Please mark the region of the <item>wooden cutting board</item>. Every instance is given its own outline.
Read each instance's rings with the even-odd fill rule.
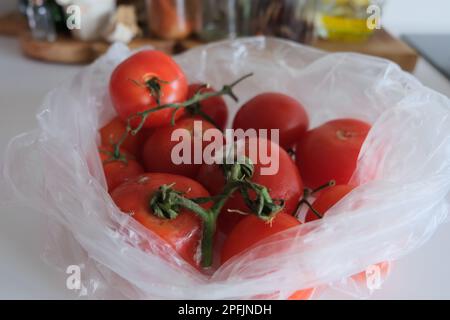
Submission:
[[[12,36],[17,36],[28,29],[28,26],[26,18],[19,13],[13,12],[15,13],[11,13],[1,16],[0,19],[0,33],[1,35]]]
[[[39,41],[32,38],[30,32],[25,32],[20,35],[20,43],[23,53],[30,58],[51,62],[71,64],[83,64],[90,63],[102,54],[106,52],[110,45],[109,43],[102,41],[87,42],[83,41],[79,41],[69,37],[59,36],[57,40],[53,42]],[[151,46],[158,50],[171,54],[175,45],[174,41],[161,40],[142,38],[137,38],[127,45],[132,49],[138,48],[144,46]]]
[[[26,19],[18,13],[14,13],[0,17],[0,34],[7,35],[16,35],[20,36],[21,46],[24,54],[32,58],[51,62],[81,64],[90,63],[109,48],[109,44],[103,41],[89,42],[80,41],[67,37],[59,37],[56,41],[52,43],[34,40],[27,31],[27,26]],[[397,63],[405,70],[411,72],[414,70],[418,58],[418,54],[404,42],[394,37],[384,30],[378,30],[367,42],[355,43],[336,42],[323,40],[317,40],[312,45],[317,48],[327,51],[334,52],[357,52],[376,56],[388,59]],[[189,39],[178,42],[173,41],[144,38],[139,38],[132,41],[129,45],[132,49],[147,45],[170,54],[177,53],[204,44],[196,39]]]
[[[414,71],[418,58],[418,54],[404,42],[396,38],[384,30],[378,30],[368,41],[355,43],[353,42],[340,42],[324,40],[319,39],[312,43],[313,47],[326,51],[333,52],[354,52],[376,56],[388,59],[400,65],[403,70],[410,72]],[[189,39],[181,42],[180,44],[181,50],[186,50],[197,46],[203,44],[197,40]]]
[[[312,45],[316,48],[331,52],[354,52],[371,55],[383,58],[385,58],[394,62],[401,66],[403,70],[410,72],[414,71],[417,62],[418,56],[417,52],[406,44],[406,43],[396,38],[384,30],[379,30],[366,42],[357,43],[347,42],[337,42],[317,39]]]

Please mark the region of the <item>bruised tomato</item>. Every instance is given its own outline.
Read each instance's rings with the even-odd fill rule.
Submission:
[[[144,145],[143,154],[144,164],[147,171],[152,172],[169,173],[181,175],[192,178],[195,178],[203,161],[203,151],[209,144],[214,142],[216,138],[212,138],[213,141],[207,141],[203,138],[204,132],[210,129],[215,133],[215,137],[219,139],[220,146],[223,144],[223,136],[221,132],[208,122],[198,118],[188,118],[179,120],[174,126],[167,126],[156,130],[150,136]],[[197,157],[194,156],[197,152]]]
[[[197,258],[197,253],[200,242],[202,229],[202,220],[194,213],[182,208],[176,218],[172,219],[165,219],[155,216],[150,206],[150,201],[156,191],[163,185],[171,185],[173,190],[181,192],[187,198],[209,197],[209,193],[197,182],[188,178],[176,175],[157,173],[149,173],[139,176],[115,189],[111,195],[113,200],[123,213],[130,215],[145,227],[153,232],[173,247],[182,258],[195,267],[199,267],[199,262]],[[208,205],[202,205],[206,210]]]
[[[188,91],[188,85],[185,75],[181,69],[171,57],[162,52],[154,50],[144,50],[134,54],[117,66],[113,72],[110,79],[109,89],[113,104],[119,116],[124,121],[140,112],[154,108],[158,105],[158,97],[161,105],[172,103],[182,102],[186,100]],[[162,126],[170,124],[173,109],[168,108],[151,113],[145,122],[144,127],[150,128]],[[135,127],[140,123],[139,118],[134,118],[131,125]],[[176,112],[176,120],[183,115],[183,108]]]
[[[254,166],[254,174],[250,180],[267,188],[272,199],[284,199],[284,210],[291,213],[295,210],[298,201],[303,193],[303,185],[299,171],[286,151],[281,148],[276,144],[266,140],[254,137],[245,140],[245,155],[250,158]],[[244,216],[238,212],[248,213],[249,211],[240,193],[236,191],[227,201],[218,219],[218,226],[221,231],[228,234],[232,229]],[[220,193],[225,183],[225,180],[222,166],[218,164],[209,165],[205,164],[200,168],[197,178],[198,181],[203,184],[212,195],[216,195]],[[263,155],[268,155],[268,159],[264,159]],[[251,191],[249,196],[254,196]]]
[[[332,180],[336,180],[336,184],[347,184],[356,168],[358,156],[362,145],[371,127],[368,123],[354,119],[338,119],[326,123],[314,129],[307,132],[298,142],[296,150],[296,160],[306,186],[314,189]]]
[[[279,129],[279,144],[287,150],[292,147],[307,130],[309,125],[309,120],[306,112],[303,106],[295,99],[282,93],[263,93],[251,99],[241,107],[234,118],[233,125],[233,129]]]
[[[109,146],[100,146],[99,151],[100,157],[102,162],[106,180],[108,188],[108,192],[110,192],[123,183],[143,173],[144,171],[143,169],[130,153],[122,149],[121,152],[122,156],[126,159],[122,160],[110,160],[111,156],[110,153],[114,150]]]
[[[253,215],[250,215],[241,220],[233,229],[224,243],[221,253],[221,263],[223,264],[233,257],[247,250],[255,245],[259,242],[275,234],[297,226],[301,224],[296,218],[283,212],[279,212],[271,222],[266,222]],[[288,298],[291,300],[304,300],[309,299],[313,292],[312,288],[308,289],[297,291]]]
[[[211,119],[213,124],[223,131],[225,128],[228,118],[228,109],[226,103],[222,97],[217,96],[207,99],[201,101],[197,107]],[[189,86],[188,97],[189,99],[193,97],[197,92],[204,93],[210,92],[214,92],[215,90],[211,88],[207,88],[200,84],[192,84]]]

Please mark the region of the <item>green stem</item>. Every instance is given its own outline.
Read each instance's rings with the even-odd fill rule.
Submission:
[[[336,181],[334,180],[330,180],[330,181],[321,186],[318,187],[312,190],[310,189],[305,189],[304,192],[303,196],[299,202],[298,203],[293,213],[292,214],[293,216],[297,216],[297,213],[303,203],[307,205],[311,210],[318,218],[322,218],[322,215],[317,211],[313,208],[312,203],[311,205],[307,199],[307,198],[313,195],[318,192],[330,187],[332,187],[336,185]]]
[[[301,203],[305,203],[309,209],[310,209],[312,213],[313,212],[314,216],[315,214],[317,218],[322,219],[323,217],[323,215],[316,210],[307,200],[302,200]]]
[[[152,113],[166,109],[174,109],[173,112],[171,122],[173,126],[175,119],[175,114],[179,109],[188,107],[192,105],[213,97],[227,95],[237,102],[238,100],[237,96],[234,94],[233,89],[234,87],[244,80],[252,76],[254,73],[250,73],[243,76],[232,83],[228,85],[224,85],[221,90],[217,91],[201,93],[202,92],[197,92],[194,96],[187,100],[183,102],[179,103],[173,103],[160,105],[159,102],[156,107],[152,108],[146,110],[130,116],[127,120],[126,130],[119,140],[114,146],[114,151],[115,155],[120,156],[120,148],[129,134],[136,135],[143,127],[149,115]],[[131,121],[136,118],[140,118],[139,124],[134,129],[131,125]],[[162,80],[157,80],[160,82]]]
[[[255,213],[262,219],[266,220],[272,218],[282,207],[274,203],[265,187],[251,182],[248,180],[254,172],[250,170],[248,160],[245,164],[235,163],[231,167],[227,167],[225,174],[227,178],[225,186],[220,194],[209,199],[214,201],[210,209],[205,209],[196,202],[205,203],[209,198],[188,199],[184,197],[182,193],[172,189],[172,185],[164,185],[159,188],[150,200],[149,205],[153,213],[160,218],[175,219],[178,215],[180,209],[184,208],[198,215],[203,220],[203,230],[201,246],[202,254],[202,267],[207,268],[211,266],[213,261],[213,247],[214,237],[218,217],[228,199],[238,190],[247,192],[247,188],[254,190],[257,195],[258,203],[261,202],[258,209]],[[251,201],[249,208],[255,207]]]
[[[216,229],[217,218],[211,215],[205,220],[203,220],[203,232],[201,244],[202,256],[202,262],[201,260],[202,267],[207,268],[211,266],[213,262],[213,254],[214,236]]]

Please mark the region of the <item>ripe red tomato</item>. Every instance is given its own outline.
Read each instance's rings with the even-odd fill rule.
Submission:
[[[147,140],[144,146],[143,153],[143,157],[146,170],[150,172],[171,173],[186,176],[191,178],[195,178],[203,161],[203,151],[208,144],[213,143],[205,141],[202,137],[204,132],[209,129],[216,130],[217,134],[223,139],[222,133],[211,124],[199,118],[188,118],[179,120],[174,126],[169,125],[154,131]],[[179,141],[171,141],[172,134],[178,129],[185,129],[189,136],[190,140],[189,144],[191,149],[190,156],[186,157],[190,163],[186,163],[176,164],[172,158],[172,152],[179,156],[180,152],[176,152],[175,145],[182,143]],[[194,139],[198,139],[198,144],[201,148],[200,160],[200,164],[194,164],[194,154],[195,150],[194,143]],[[194,125],[201,126],[201,131],[195,132]]]
[[[213,97],[208,99],[207,99],[200,102],[200,106],[202,111],[213,120],[215,125],[223,131],[225,129],[228,117],[228,109],[226,103],[222,97]],[[202,84],[190,84],[188,94],[188,99],[192,98],[198,91],[201,93],[214,92],[214,89],[210,88],[201,88]]]
[[[118,117],[116,117],[110,121],[110,122],[100,129],[101,139],[101,143],[106,146],[110,146],[118,142],[119,140],[126,131],[126,124]],[[137,158],[140,156],[140,152],[143,145],[148,134],[149,129],[144,129],[139,131],[135,136],[129,134],[121,146],[121,147],[129,152]]]
[[[345,196],[352,191],[356,187],[348,185],[337,185],[324,189],[313,203],[312,205],[315,210],[323,216],[325,215],[327,211]],[[309,209],[305,217],[305,222],[313,221],[320,219]]]
[[[270,167],[270,164],[263,164],[260,157],[254,158],[252,152],[248,152],[248,148],[259,144],[259,138],[251,138],[246,140],[246,154],[252,161],[254,165],[254,174],[250,181],[264,186],[268,189],[272,199],[285,199],[285,212],[293,212],[295,209],[299,200],[303,193],[303,185],[299,171],[290,157],[287,152],[274,143],[271,142],[267,143],[267,154],[273,154],[278,153],[279,157],[277,163],[273,163],[274,166],[278,165],[278,169],[276,173],[272,175],[263,175],[261,169]],[[236,210],[244,212],[249,212],[249,211],[240,193],[236,192],[226,203],[218,219],[218,226],[221,231],[227,234],[233,229],[233,227],[245,216],[235,212],[229,212],[229,210]],[[197,178],[198,181],[203,184],[212,195],[216,195],[220,193],[225,183],[224,174],[221,165],[205,165],[201,165]]]
[[[111,76],[109,89],[113,104],[120,118],[125,121],[129,117],[138,113],[157,106],[157,100],[146,84],[151,80],[156,78],[162,81],[155,84],[160,86],[160,105],[185,101],[187,96],[188,88],[186,77],[181,69],[171,57],[162,52],[153,50],[145,50],[134,54],[117,66]],[[144,127],[151,128],[170,124],[173,109],[164,109],[151,114],[146,121]],[[182,108],[176,113],[176,118],[182,117],[183,112]],[[140,119],[134,119],[132,122],[133,127],[138,125]]]
[[[295,99],[286,95],[279,93],[263,93],[253,98],[244,104],[239,110],[234,119],[233,126],[234,130],[239,128],[246,130],[251,128],[256,129],[279,129],[279,144],[287,150],[292,147],[299,138],[307,131],[309,124],[309,120],[306,112],[303,106]]]
[[[233,229],[224,243],[221,254],[221,264],[225,263],[226,261],[250,248],[259,242],[270,236],[301,224],[297,219],[290,215],[283,212],[279,212],[271,223],[266,222],[253,215],[250,215],[241,220]],[[297,291],[289,297],[289,300],[304,300],[309,299],[312,294],[314,289],[310,288],[310,289],[301,290]]]
[[[188,178],[176,175],[156,173],[146,173],[118,187],[111,195],[114,201],[124,214],[129,214],[141,224],[159,236],[175,249],[180,256],[195,267],[199,266],[198,256],[197,252],[201,237],[202,229],[202,221],[195,213],[182,209],[177,217],[171,220],[160,218],[154,215],[149,205],[149,202],[153,194],[163,185],[173,185],[172,188],[177,191],[183,192],[186,198],[208,197],[209,193],[197,182]],[[209,206],[203,205],[205,209]]]
[[[275,218],[270,222],[266,222],[254,215],[245,216],[232,230],[225,241],[221,253],[221,263],[223,264],[234,256],[248,249],[260,241],[272,235],[296,226],[301,224],[296,218],[283,212],[277,214]]]
[[[347,184],[356,168],[357,160],[361,147],[371,127],[369,124],[355,119],[341,119],[328,122],[314,129],[309,131],[299,140],[296,150],[296,161],[302,173],[305,185],[313,189],[318,187],[332,180],[336,180],[336,184]]]
[[[109,146],[100,146],[99,151],[100,157],[103,164],[103,168],[108,188],[108,192],[110,192],[123,183],[143,173],[144,171],[142,167],[134,159],[132,155],[125,150],[121,149],[121,154],[126,157],[127,161],[126,162],[118,160],[108,161],[111,156],[105,153],[105,151],[112,152],[112,148]]]

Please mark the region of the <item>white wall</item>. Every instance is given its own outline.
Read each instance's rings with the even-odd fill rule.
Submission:
[[[13,10],[16,9],[18,1],[16,0],[0,0],[0,14],[3,13],[5,13]]]
[[[384,26],[395,34],[412,33],[450,33],[450,0],[385,0],[385,6],[382,15],[382,22]],[[0,13],[8,12],[16,8],[17,0],[0,0]],[[217,0],[221,2],[226,0]]]
[[[445,33],[450,34],[450,0],[385,0],[385,5],[382,12],[382,22],[384,26],[395,34],[414,33]]]

